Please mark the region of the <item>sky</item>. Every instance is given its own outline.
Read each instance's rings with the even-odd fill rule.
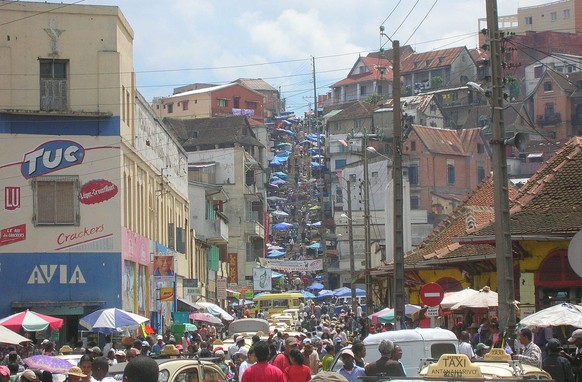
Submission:
[[[315,63],[315,85],[318,94],[326,94],[332,84],[346,77],[359,55],[364,56],[382,46],[388,50],[391,46],[390,40],[380,37],[379,28],[383,24],[386,34],[403,45],[409,44],[418,52],[462,46],[477,47],[478,18],[486,18],[485,0],[367,0],[362,2],[354,0],[193,0],[76,0],[78,4],[118,6],[134,30],[134,63],[139,91],[150,101],[153,97],[171,95],[175,87],[193,83],[225,84],[240,78],[261,78],[280,91],[288,110],[301,115],[313,105],[314,84],[313,79],[313,63]],[[499,16],[517,13],[517,8],[548,3],[548,0],[497,0]]]

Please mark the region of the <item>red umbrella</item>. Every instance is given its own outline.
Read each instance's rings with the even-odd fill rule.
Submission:
[[[193,312],[195,313],[191,313],[189,316],[190,319],[196,321],[201,321],[208,322],[209,320],[208,316],[207,316],[203,313]]]
[[[63,319],[40,314],[29,310],[14,314],[0,320],[0,325],[18,333],[21,329],[27,331],[42,331],[48,328],[52,330],[60,329],[63,325]]]

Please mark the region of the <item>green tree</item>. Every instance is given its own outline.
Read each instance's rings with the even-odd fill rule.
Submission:
[[[379,102],[384,101],[384,97],[378,94],[372,94],[364,101],[371,104],[376,104]]]
[[[442,87],[443,85],[443,81],[442,77],[438,76],[435,76],[431,78],[431,88],[433,89],[437,89]]]

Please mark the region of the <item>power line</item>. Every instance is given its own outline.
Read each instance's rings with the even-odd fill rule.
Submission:
[[[408,42],[417,31],[426,19],[431,12],[435,6],[437,4],[438,0],[435,0],[433,4],[423,18],[418,25],[414,30],[410,36],[405,42],[404,44],[405,46]]]

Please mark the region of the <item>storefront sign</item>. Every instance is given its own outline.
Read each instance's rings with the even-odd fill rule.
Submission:
[[[236,253],[228,253],[228,264],[229,268],[228,275],[228,282],[231,283],[238,283],[238,254]]]
[[[160,300],[161,301],[173,301],[174,297],[174,289],[170,287],[159,288]]]
[[[13,211],[20,208],[21,204],[21,191],[20,187],[16,187],[6,186],[4,192],[4,197],[5,209],[9,211]]]
[[[324,269],[323,268],[323,263],[321,259],[315,260],[292,261],[288,260],[278,260],[262,258],[259,260],[261,266],[277,270],[287,271],[285,272],[294,271],[300,272],[303,271],[310,272]]]

